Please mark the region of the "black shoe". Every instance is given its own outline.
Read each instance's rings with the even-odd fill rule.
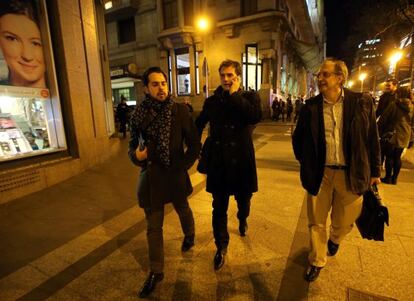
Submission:
[[[396,185],[397,183],[397,178],[392,177],[391,180],[391,184]]]
[[[247,221],[245,220],[239,222],[239,232],[242,237],[244,237],[246,234],[248,227]]]
[[[381,182],[387,184],[391,184],[392,181],[390,177],[383,177],[385,178],[381,178]]]
[[[140,298],[144,298],[150,295],[150,294],[155,288],[157,283],[161,281],[164,277],[164,274],[162,273],[156,273],[150,272],[141,289],[138,294]]]
[[[337,244],[333,242],[329,239],[327,244],[328,250],[328,256],[334,256],[337,252],[339,248],[339,244]]]
[[[181,250],[184,252],[189,251],[194,245],[194,235],[190,236],[185,236],[183,241],[182,244]]]
[[[218,270],[224,265],[225,261],[225,256],[226,252],[223,250],[217,250],[217,251],[214,257],[214,269],[217,270]]]
[[[310,265],[307,270],[305,274],[304,279],[309,282],[315,281],[318,277],[321,269],[322,269],[322,267],[318,267],[311,265]]]

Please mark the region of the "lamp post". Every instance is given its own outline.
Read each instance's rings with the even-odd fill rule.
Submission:
[[[202,70],[203,75],[205,78],[205,97],[208,98],[209,94],[209,82],[208,84],[209,78],[209,72],[207,59],[206,54],[206,48],[207,44],[206,42],[203,48],[204,48],[204,57],[203,61]],[[199,16],[196,20],[196,24],[195,24],[198,31],[203,35],[207,33],[209,31],[210,27],[210,20],[205,16]]]
[[[402,58],[402,52],[398,50],[399,51],[394,52],[390,58],[390,67],[391,67],[393,71],[392,72],[393,76],[398,80],[397,77],[397,65],[398,61]]]
[[[367,75],[366,73],[362,73],[359,75],[359,79],[361,82],[361,88],[360,92],[363,92],[363,85],[364,81],[367,76]]]

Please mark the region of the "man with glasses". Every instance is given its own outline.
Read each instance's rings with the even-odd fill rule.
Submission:
[[[380,151],[373,99],[368,94],[356,93],[344,88],[348,75],[348,71],[345,62],[328,57],[322,64],[316,78],[320,94],[307,100],[300,112],[298,122],[293,134],[292,140],[295,157],[300,163],[300,176],[302,184],[307,192],[307,201],[310,241],[309,266],[305,274],[305,279],[310,282],[316,280],[327,261],[327,255],[334,256],[337,252],[340,244],[344,238],[351,230],[355,221],[361,212],[362,202],[362,194],[368,190],[371,185],[380,183]],[[328,236],[326,227],[328,215],[331,210],[331,224]]]

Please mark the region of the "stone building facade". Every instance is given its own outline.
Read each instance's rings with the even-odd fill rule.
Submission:
[[[218,67],[221,61],[225,59],[236,60],[243,64],[243,86],[260,92],[265,116],[270,113],[269,106],[275,93],[285,99],[290,94],[294,96],[308,96],[314,92],[312,74],[325,55],[325,22],[323,14],[323,1],[316,0],[157,0],[127,1],[110,1],[112,6],[106,12],[108,43],[110,63],[112,68],[131,63],[136,64],[138,76],[150,65],[160,65],[169,75],[171,93],[180,100],[185,97],[190,97],[196,111],[201,109],[207,90],[210,95],[219,84]],[[207,17],[211,27],[203,33],[196,25],[198,17]],[[136,100],[143,96],[139,81],[134,81]],[[125,23],[133,25],[134,29],[129,39],[125,39]]]

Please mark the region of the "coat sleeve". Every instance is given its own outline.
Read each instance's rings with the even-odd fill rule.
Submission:
[[[197,128],[195,124],[187,107],[183,107],[183,130],[184,142],[187,147],[184,156],[184,166],[187,171],[194,163],[199,156],[201,148],[201,143]]]
[[[259,123],[262,117],[261,103],[260,98],[257,92],[252,92],[238,92],[231,95],[230,100],[235,109],[239,111],[243,117],[247,124],[253,124]]]
[[[128,156],[132,163],[135,165],[142,167],[146,165],[147,164],[147,160],[140,161],[136,156],[135,152],[139,144],[139,140],[138,138],[140,131],[141,130],[136,127],[134,122],[131,122],[131,127],[130,131],[131,137],[129,143],[128,152]]]
[[[376,115],[375,111],[374,104],[370,96],[369,99],[366,99],[370,106],[369,127],[369,135],[368,133],[369,141],[369,145],[370,161],[371,177],[381,177],[381,160],[380,151],[379,136],[378,129],[376,121]]]

